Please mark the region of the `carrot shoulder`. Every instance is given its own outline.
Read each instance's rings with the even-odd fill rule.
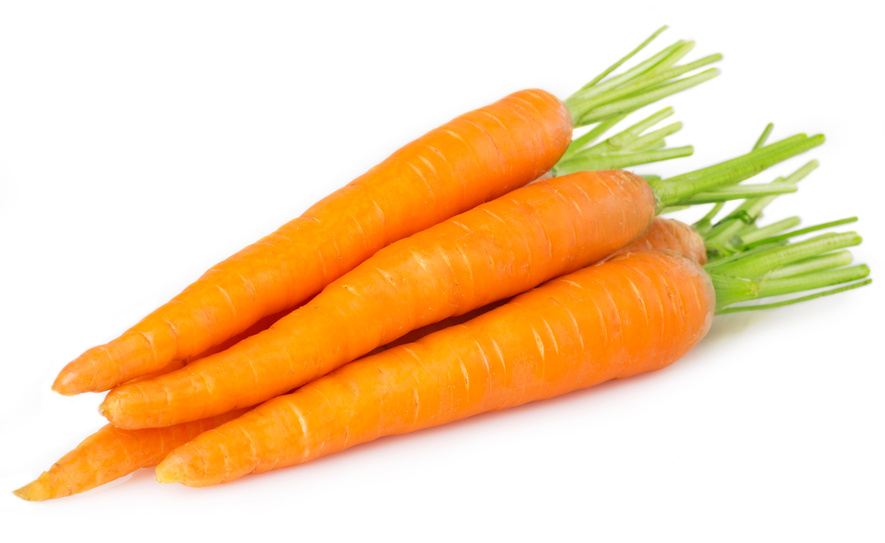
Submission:
[[[201,278],[112,342],[89,350],[65,367],[52,387],[63,394],[105,390],[136,377],[160,369],[175,360],[188,359],[245,330],[258,319],[297,305],[386,245],[532,181],[551,168],[570,145],[572,126],[569,112],[558,98],[542,90],[524,90],[457,118],[415,140],[360,177],[310,208],[301,216],[207,271]]]
[[[710,279],[696,263],[677,254],[652,251],[619,257],[554,280],[464,324],[439,331],[411,344],[403,345],[350,364],[287,395],[273,399],[237,419],[204,434],[172,452],[157,468],[157,480],[199,486],[221,483],[249,474],[297,464],[385,436],[405,433],[562,394],[613,379],[659,369],[677,360],[700,340],[710,327],[716,299]]]

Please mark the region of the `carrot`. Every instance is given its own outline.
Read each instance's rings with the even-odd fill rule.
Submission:
[[[775,254],[733,262],[728,276],[709,272],[687,257],[666,250],[625,254],[554,280],[464,324],[441,330],[420,340],[350,364],[291,393],[269,401],[241,417],[204,434],[172,452],[157,468],[158,482],[179,482],[193,487],[217,484],[247,475],[301,463],[385,436],[401,434],[568,393],[607,381],[661,369],[679,359],[705,336],[716,312],[727,312],[730,306],[758,297],[796,292],[863,278],[868,272],[865,266],[778,280],[759,280],[755,274],[771,272],[770,262],[782,265],[799,255],[827,249],[832,243],[817,243],[814,249],[779,248]],[[740,276],[741,267],[750,274]]]
[[[389,243],[408,236],[534,180],[552,168],[569,147],[573,128],[604,122],[603,130],[591,133],[595,138],[633,110],[714,77],[718,72],[713,69],[680,80],[676,77],[720,59],[717,54],[683,66],[673,66],[694,44],[680,41],[626,73],[589,85],[565,103],[546,92],[534,89],[517,92],[495,103],[463,115],[413,141],[345,187],[333,193],[273,233],[218,264],[174,298],[108,344],[89,349],[62,370],[52,388],[65,395],[104,390],[162,368],[176,360],[186,360],[239,333],[263,317],[297,306]],[[634,135],[625,135],[633,146],[605,159],[617,167],[688,155],[692,149],[636,151],[647,142],[636,143]],[[572,149],[577,157],[592,150],[579,146]]]
[[[133,430],[123,430],[108,424],[87,438],[53,465],[49,471],[44,472],[35,480],[13,492],[19,498],[29,501],[41,501],[69,496],[89,490],[131,473],[141,468],[156,466],[170,451],[206,431],[243,414],[247,410],[239,410],[195,422],[186,423],[166,428]]]
[[[540,181],[390,245],[329,286],[307,304],[279,321],[267,331],[246,339],[230,349],[153,380],[121,386],[111,391],[99,409],[116,426],[127,428],[167,426],[258,403],[302,385],[417,328],[520,293],[547,280],[598,261],[638,238],[652,222],[656,209],[715,186],[737,183],[771,164],[820,144],[822,137],[795,136],[716,166],[652,183],[625,171],[583,172]]]
[[[689,225],[677,220],[660,217],[656,217],[643,235],[631,244],[613,253],[612,256],[623,254],[657,249],[673,251],[688,257],[702,265],[707,261],[706,249],[703,238]],[[412,331],[401,337],[381,347],[375,349],[365,356],[370,356],[400,345],[412,343],[431,333],[453,326],[457,326],[475,318],[510,301],[509,299],[503,299],[461,315],[450,317],[443,320]]]

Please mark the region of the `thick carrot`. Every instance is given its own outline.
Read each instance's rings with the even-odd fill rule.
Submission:
[[[703,189],[742,180],[765,166],[819,144],[821,138],[792,138],[728,162],[726,173],[718,167],[705,168],[710,175],[693,173],[649,184],[638,176],[622,171],[584,172],[541,181],[487,203],[383,249],[325,289],[309,303],[277,322],[268,331],[252,336],[228,350],[151,381],[125,385],[111,391],[99,409],[117,426],[127,428],[167,426],[253,405],[308,382],[419,327],[516,295],[549,279],[599,261],[638,238],[652,222],[657,206],[669,203],[657,195],[677,191],[690,197],[685,186]]]
[[[612,256],[616,256],[620,254],[638,252],[657,249],[662,250],[670,250],[688,257],[702,265],[707,261],[706,248],[703,238],[689,225],[678,220],[661,217],[656,217],[643,235],[631,244],[615,252]],[[443,320],[412,331],[401,337],[381,347],[375,349],[366,356],[370,356],[397,346],[414,342],[425,336],[448,327],[460,325],[504,304],[510,299],[503,299],[464,314],[447,318]]]
[[[547,92],[536,90],[519,91],[491,105],[467,113],[413,141],[345,187],[317,203],[297,219],[210,269],[196,282],[110,343],[90,349],[63,368],[52,388],[67,395],[90,391],[101,391],[202,352],[239,333],[264,316],[295,307],[384,246],[534,180],[553,166],[569,147],[573,127],[604,121],[603,130],[638,108],[714,77],[716,69],[667,83],[674,78],[719,59],[718,54],[680,67],[672,66],[691,49],[692,43],[678,42],[627,73],[588,86],[566,104]],[[636,156],[635,146],[605,160],[617,167],[686,155],[691,149],[653,150]],[[582,147],[591,140],[585,138],[572,150],[577,158],[592,150]]]
[[[656,250],[625,254],[552,281],[462,325],[445,329],[412,343],[354,362],[285,396],[278,397],[174,450],[157,468],[157,479],[163,483],[178,482],[191,486],[205,486],[301,463],[385,436],[406,433],[489,412],[549,398],[607,381],[659,369],[676,361],[702,339],[709,329],[715,312],[729,312],[729,306],[760,297],[792,293],[864,278],[869,271],[864,266],[789,278],[773,284],[740,276],[711,275],[689,258],[673,252]],[[782,248],[763,257],[755,256],[732,264],[732,272],[742,268],[766,273],[792,259],[831,248],[832,242],[818,240],[802,250]],[[809,297],[832,293],[868,283],[864,281]],[[781,302],[777,306],[802,301],[808,297]]]
[[[243,414],[247,410],[239,410],[202,420],[159,429],[123,430],[108,424],[88,437],[75,448],[60,459],[47,471],[42,473],[37,479],[14,492],[19,498],[29,501],[40,501],[64,497],[83,492],[114,480],[142,468],[155,466],[172,450],[206,431]]]

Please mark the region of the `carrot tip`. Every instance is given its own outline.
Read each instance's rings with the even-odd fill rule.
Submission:
[[[81,388],[77,386],[75,382],[76,378],[75,374],[68,372],[65,368],[57,377],[52,386],[52,390],[60,394],[67,396],[71,396],[76,395],[82,392]]]
[[[155,477],[158,483],[167,484],[178,482],[175,472],[174,465],[170,468],[165,462],[157,466],[155,473]]]
[[[16,496],[21,499],[27,501],[42,501],[50,498],[51,496],[47,495],[42,485],[39,485],[37,481],[34,481],[12,492]]]

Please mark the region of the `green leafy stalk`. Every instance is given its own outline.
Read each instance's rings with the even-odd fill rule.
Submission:
[[[727,275],[755,278],[783,266],[797,262],[801,260],[836,250],[858,245],[862,242],[861,236],[855,232],[845,233],[827,233],[808,240],[783,247],[775,247],[750,256],[744,253],[742,257],[730,262],[720,264],[714,268],[720,273]]]
[[[765,209],[777,196],[770,196],[746,201],[716,224],[704,235],[705,241],[712,254],[722,253],[729,254],[734,251],[729,246],[730,239],[736,235],[748,224],[754,223]],[[771,184],[778,184],[795,185],[820,165],[816,160],[812,160],[785,178],[775,179]]]
[[[857,217],[850,217],[852,218],[843,219],[817,225],[775,236],[766,237],[754,236],[760,239],[751,239],[748,243],[744,237],[743,239],[745,243],[741,244],[742,247],[750,248],[768,243],[789,239],[801,235],[806,234],[825,229],[846,224],[852,223],[857,221]]]
[[[720,187],[736,184],[753,176],[775,164],[816,147],[824,142],[823,135],[808,137],[802,133],[755,150],[736,158],[705,168],[659,181],[648,181],[658,198],[659,208],[682,203],[696,194]]]
[[[716,203],[742,199],[746,199],[764,196],[777,195],[796,192],[797,188],[795,186],[765,184],[761,185],[741,185],[716,189],[711,191],[703,192],[694,195],[682,201],[683,204],[692,205],[710,203]]]
[[[765,128],[753,147],[753,150],[763,147],[767,141],[774,127],[774,123],[769,123]]]
[[[560,176],[582,171],[593,171],[611,169],[620,169],[641,164],[645,164],[687,156],[693,154],[693,147],[687,146],[678,148],[631,152],[614,152],[575,158],[567,162],[554,166],[553,170],[554,176]]]
[[[771,309],[808,301],[819,298],[844,292],[868,285],[872,282],[872,278],[855,282],[841,287],[828,290],[801,297],[794,298],[777,302],[765,304],[723,307],[715,312],[719,315],[746,311]]]
[[[851,265],[853,258],[850,251],[844,250],[813,257],[788,265],[781,267],[768,275],[772,278],[790,277]]]
[[[860,236],[853,232],[840,234],[828,233],[806,241],[788,245],[785,239],[770,242],[764,247],[757,247],[704,266],[713,282],[717,297],[717,314],[784,306],[842,291],[837,289],[763,305],[736,305],[766,297],[785,296],[807,291],[829,288],[866,279],[870,272],[866,265],[846,267],[851,263],[851,254],[847,251],[830,252],[834,250],[856,245],[861,242]]]
[[[800,218],[797,216],[793,216],[763,227],[758,227],[754,224],[747,225],[736,236],[737,240],[735,244],[739,246],[746,246],[755,242],[760,241],[800,225]]]
[[[636,48],[620,59],[583,87],[582,90],[592,87],[633,57],[649,44],[658,36],[668,28],[668,26],[664,25],[656,31]]]

